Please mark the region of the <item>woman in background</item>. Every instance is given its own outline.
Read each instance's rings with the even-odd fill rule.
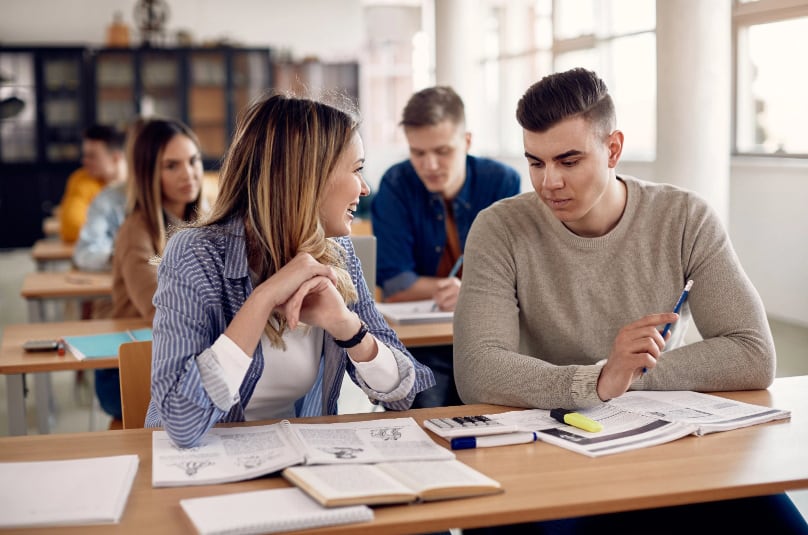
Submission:
[[[222,169],[216,207],[204,223],[177,233],[169,242],[159,267],[155,307],[151,400],[145,425],[163,426],[176,445],[195,446],[215,423],[337,413],[337,402],[345,370],[371,400],[391,409],[409,409],[415,394],[435,383],[430,370],[413,359],[376,309],[348,235],[359,198],[370,191],[362,176],[364,153],[357,122],[350,114],[313,100],[274,95],[255,102],[242,117]]]
[[[142,318],[151,322],[155,311],[152,301],[157,285],[157,267],[150,261],[162,253],[168,238],[175,228],[189,223],[197,217],[201,202],[202,167],[200,146],[197,137],[189,127],[179,121],[167,119],[153,119],[143,125],[134,142],[130,167],[132,174],[128,181],[127,202],[127,215],[116,236],[113,255],[112,318]],[[119,376],[117,368],[96,371],[96,392],[103,409],[115,418],[121,419]]]

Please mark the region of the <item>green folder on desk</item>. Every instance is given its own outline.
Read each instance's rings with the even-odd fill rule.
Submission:
[[[130,330],[119,332],[91,335],[62,337],[67,348],[77,359],[82,360],[89,358],[108,358],[117,357],[119,348],[121,344],[135,341],[148,341],[152,340],[152,328],[144,328],[142,329]]]

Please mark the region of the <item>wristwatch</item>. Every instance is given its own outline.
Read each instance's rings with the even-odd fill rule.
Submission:
[[[369,332],[369,328],[365,322],[360,320],[360,327],[358,331],[354,336],[347,340],[342,340],[334,339],[335,343],[340,347],[346,349],[354,347],[360,343],[365,336]]]

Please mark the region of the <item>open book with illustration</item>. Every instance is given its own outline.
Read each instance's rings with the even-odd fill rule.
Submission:
[[[448,499],[475,496],[503,492],[500,483],[455,459],[456,460],[395,462],[360,465],[312,465],[287,467],[282,473],[286,479],[302,489],[321,504],[328,507],[361,504],[371,505]]]
[[[432,300],[415,301],[395,303],[376,303],[376,307],[384,316],[390,324],[412,324],[431,323],[452,321],[453,317],[453,312],[449,311],[442,311],[435,308],[435,302]]]
[[[214,484],[248,479],[272,473],[296,464],[360,464],[399,461],[445,460],[454,459],[454,453],[435,443],[413,418],[395,418],[346,423],[313,424],[291,423],[285,420],[271,425],[211,428],[200,445],[192,448],[178,448],[170,440],[165,431],[159,430],[153,432],[152,483],[154,487]]]
[[[791,411],[745,403],[713,395],[688,391],[632,391],[599,406],[577,412],[602,424],[603,429],[595,433],[560,423],[550,416],[550,410],[535,409],[484,415],[507,426],[516,426],[520,432],[535,432],[539,440],[566,448],[579,453],[593,457],[633,450],[669,442],[690,434],[699,435],[735,429],[790,417]]]

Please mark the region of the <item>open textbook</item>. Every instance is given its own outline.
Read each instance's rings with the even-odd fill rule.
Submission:
[[[288,480],[301,488],[321,504],[328,507],[361,504],[367,505],[427,501],[483,495],[502,492],[502,486],[496,481],[455,459],[456,460],[395,462],[361,465],[319,465],[295,466],[285,469],[282,474]]]
[[[211,428],[200,445],[192,448],[178,448],[170,440],[164,430],[153,431],[152,486],[157,487],[214,484],[248,479],[272,473],[296,464],[361,464],[392,461],[441,460],[454,459],[454,453],[435,443],[413,418],[395,418],[346,423],[315,424],[291,423],[285,420],[270,425]]]
[[[745,403],[717,396],[689,391],[632,391],[594,408],[577,411],[582,414],[601,423],[604,429],[596,433],[588,432],[569,425],[561,424],[550,416],[550,410],[534,409],[485,415],[508,426],[517,426],[521,432],[535,432],[539,440],[593,457],[633,450],[669,442],[690,434],[699,435],[735,429],[790,417],[790,411]]]
[[[414,324],[444,322],[453,320],[453,312],[449,311],[442,311],[435,309],[435,302],[432,300],[415,301],[395,303],[376,303],[377,308],[391,324]]]

